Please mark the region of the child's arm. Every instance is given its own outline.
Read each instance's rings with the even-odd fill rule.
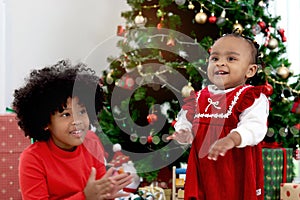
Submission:
[[[248,108],[243,112],[241,113],[240,117],[240,121],[235,129],[231,130],[231,131],[226,137],[222,138],[214,143],[210,148],[208,156],[209,159],[217,160],[218,155],[224,156],[227,151],[235,147],[240,148],[247,146],[253,146],[257,144],[263,140],[267,131],[267,121],[269,110],[269,104],[268,100],[266,96],[262,94],[259,98],[254,101],[253,105]]]
[[[180,109],[182,110],[178,113],[177,120],[176,124],[174,125],[175,131],[173,134],[166,138],[168,140],[175,140],[180,144],[191,144],[193,140],[193,135],[191,131],[192,127],[192,125],[190,121],[188,120],[186,116],[188,111],[186,110]]]

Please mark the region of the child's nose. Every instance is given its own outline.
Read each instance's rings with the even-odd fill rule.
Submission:
[[[72,125],[78,125],[82,123],[82,121],[77,119],[78,120],[74,120],[72,123]]]

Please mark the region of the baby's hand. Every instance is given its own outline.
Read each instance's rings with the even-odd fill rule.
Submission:
[[[234,131],[230,133],[225,137],[219,140],[218,140],[210,147],[208,155],[208,159],[217,160],[217,159],[219,155],[224,156],[228,150],[229,150],[235,147],[236,146],[240,145],[241,141],[241,137],[239,133],[235,131]]]
[[[224,156],[228,150],[229,150],[236,146],[235,145],[234,141],[229,137],[225,137],[221,139],[216,141],[214,144],[212,144],[209,150],[208,157],[208,159],[213,160],[217,160],[219,155],[222,156]]]
[[[190,130],[184,129],[180,129],[179,131],[175,132],[171,135],[166,138],[168,140],[172,140],[172,139],[177,141],[180,144],[191,144],[194,138],[192,132]]]

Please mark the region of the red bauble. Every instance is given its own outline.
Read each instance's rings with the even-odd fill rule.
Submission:
[[[208,19],[209,23],[213,23],[211,24],[216,23],[217,19],[216,15],[215,17],[213,12],[210,17]]]
[[[153,113],[152,113],[148,115],[147,118],[148,123],[152,124],[153,123],[157,121],[157,115]]]
[[[125,32],[125,30],[123,26],[119,25],[117,27],[117,35],[120,36],[124,36]]]
[[[263,31],[266,27],[266,23],[262,21],[259,21],[258,24]]]
[[[152,136],[148,136],[147,138],[147,142],[150,143],[152,143],[153,137]]]
[[[267,82],[264,87],[265,87],[265,93],[267,96],[271,96],[273,93],[273,89],[272,85]]]

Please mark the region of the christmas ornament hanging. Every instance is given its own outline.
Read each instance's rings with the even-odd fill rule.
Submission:
[[[200,24],[202,24],[206,23],[207,17],[206,13],[203,12],[203,9],[201,9],[200,12],[197,13],[195,17],[195,21]]]
[[[147,143],[152,143],[153,137],[151,135],[147,137]]]
[[[237,22],[239,21],[237,19],[235,23],[233,26],[233,30],[237,33],[242,34],[243,30],[243,26]]]
[[[268,43],[267,47],[272,50],[278,47],[278,42],[276,38],[270,38],[268,42]]]
[[[188,9],[193,10],[195,7],[192,2],[193,1],[189,1]]]
[[[160,142],[160,138],[156,135],[152,137],[152,143],[156,145]]]
[[[186,0],[175,0],[175,3],[180,6],[185,4]]]
[[[258,35],[261,31],[261,27],[257,24],[254,24],[252,27],[252,32],[254,35]]]
[[[143,136],[141,136],[139,141],[140,141],[141,144],[145,145],[147,142],[147,137]]]
[[[265,94],[268,96],[271,96],[273,93],[273,89],[272,85],[267,82],[266,82],[264,86],[265,90]]]
[[[124,36],[125,32],[125,28],[121,25],[118,25],[117,28],[117,36]]]
[[[147,20],[142,14],[141,10],[138,15],[135,17],[134,21],[136,25],[136,26],[141,27],[145,25]]]
[[[287,40],[287,39],[284,33],[285,32],[283,28],[279,28],[281,29],[278,29],[278,33],[280,34],[282,41],[282,42],[286,42]]]
[[[215,13],[211,13],[211,15],[208,19],[209,23],[213,23],[212,24],[216,23],[217,19],[215,15],[213,14]]]
[[[191,91],[194,91],[194,88],[192,87],[190,82],[189,81],[188,85],[184,86],[181,91],[181,93],[183,97],[187,97],[190,96]]]
[[[158,118],[156,114],[152,113],[147,116],[147,120],[149,124],[152,124],[157,121]]]
[[[282,65],[277,69],[276,73],[279,77],[283,79],[287,79],[289,77],[290,73],[289,69],[283,65]]]
[[[264,21],[260,21],[257,23],[261,29],[262,30],[264,30],[266,27],[266,23]]]
[[[216,24],[219,26],[223,26],[225,24],[226,20],[225,15],[226,17],[226,13],[225,9],[224,9],[221,14],[220,17],[218,17]]]
[[[135,133],[130,135],[130,139],[132,142],[136,142],[138,139],[138,135]]]

